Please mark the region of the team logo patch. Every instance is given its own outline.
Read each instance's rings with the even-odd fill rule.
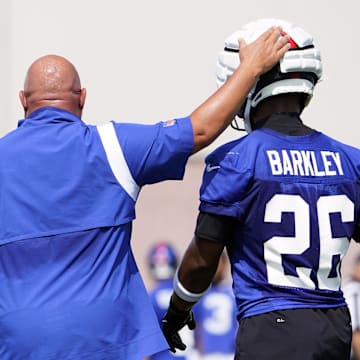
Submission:
[[[206,172],[210,172],[218,169],[221,167],[219,165],[215,165],[207,164],[206,168]]]

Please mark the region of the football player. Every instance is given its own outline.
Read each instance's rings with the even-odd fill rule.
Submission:
[[[340,287],[340,265],[351,238],[360,241],[359,221],[360,195],[360,150],[342,143],[304,124],[301,117],[313,94],[314,88],[322,76],[322,63],[319,50],[314,45],[312,36],[303,29],[285,21],[274,19],[262,19],[247,25],[226,39],[224,51],[219,54],[217,76],[219,86],[224,83],[237,65],[238,37],[250,43],[271,26],[279,24],[290,39],[290,48],[276,66],[260,77],[248,95],[246,103],[238,112],[238,117],[244,118],[247,135],[223,145],[207,156],[200,194],[200,205],[195,234],[182,259],[174,281],[174,290],[167,313],[162,322],[163,331],[173,351],[186,347],[177,333],[184,325],[194,327],[192,306],[202,298],[211,283],[220,256],[225,246],[230,258],[234,293],[236,298],[239,329],[237,334],[235,360],[308,360],[313,359],[342,360],[349,359],[351,344],[351,324],[349,311]]]
[[[161,241],[155,244],[150,248],[148,256],[148,265],[154,284],[149,293],[150,298],[158,319],[160,323],[167,309],[172,292],[172,288],[173,280],[178,263],[178,258],[174,247],[169,242]],[[192,346],[194,337],[193,333],[186,328],[181,330],[181,336],[188,344],[186,351],[182,352],[173,353],[167,350],[150,356],[150,360],[192,360],[195,352]]]

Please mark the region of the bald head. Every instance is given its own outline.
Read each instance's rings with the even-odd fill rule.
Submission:
[[[24,90],[20,91],[20,99],[25,111],[26,116],[39,108],[46,106],[54,106],[71,112],[80,117],[85,100],[86,93],[85,89],[82,89],[80,79],[77,71],[73,64],[63,57],[55,55],[47,55],[38,59],[32,63],[27,72],[24,84]]]

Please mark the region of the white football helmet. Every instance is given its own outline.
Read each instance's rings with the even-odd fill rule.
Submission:
[[[260,20],[249,23],[229,36],[225,41],[225,45],[224,50],[219,53],[217,62],[216,79],[218,87],[222,86],[232,74],[239,65],[239,45],[238,41],[241,37],[246,43],[251,43],[272,26],[281,26],[285,34],[289,35],[291,47],[286,53],[279,63],[269,71],[261,76],[253,88],[249,93],[246,101],[238,113],[238,117],[243,118],[246,132],[251,132],[250,114],[251,109],[255,107],[263,100],[271,96],[287,93],[303,93],[307,95],[305,106],[308,104],[312,96],[314,87],[317,82],[322,76],[322,65],[320,53],[314,46],[312,36],[300,27],[295,26],[288,22],[278,19],[260,19]],[[231,125],[236,129],[240,130],[235,120],[235,124]]]

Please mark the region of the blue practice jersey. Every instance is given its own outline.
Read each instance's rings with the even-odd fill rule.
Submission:
[[[159,323],[160,323],[164,316],[168,308],[170,300],[173,290],[173,279],[168,279],[166,280],[160,280],[153,289],[149,293],[151,301],[156,312]],[[155,354],[150,357],[151,360],[189,360],[193,359],[194,353],[193,345],[194,341],[193,336],[193,331],[188,330],[188,328],[186,327],[180,331],[180,335],[183,341],[187,347],[185,351],[176,351],[176,353],[173,353],[168,350]]]
[[[230,285],[225,284],[214,284],[196,305],[194,308],[194,314],[196,322],[195,334],[196,346],[201,355],[208,354],[228,354],[234,356],[235,352],[235,342],[237,327],[235,299]]]
[[[225,144],[207,157],[201,192],[200,211],[229,216],[237,219],[234,237],[227,245],[230,261],[239,318],[260,314],[279,309],[306,308],[326,308],[346,305],[340,286],[339,266],[354,232],[360,205],[360,151],[336,141],[317,131],[305,136],[289,136],[263,127],[238,140]]]
[[[135,203],[141,186],[167,179],[182,179],[186,162],[193,148],[193,132],[189,118],[150,125],[121,124],[113,122],[100,126],[87,125],[74,115],[63,110],[47,107],[34,112],[12,132],[0,140],[0,285],[0,359],[5,360],[25,359],[29,360],[56,359],[128,359],[137,360],[151,354],[168,348],[135,262],[130,245],[131,225],[135,215]]]

